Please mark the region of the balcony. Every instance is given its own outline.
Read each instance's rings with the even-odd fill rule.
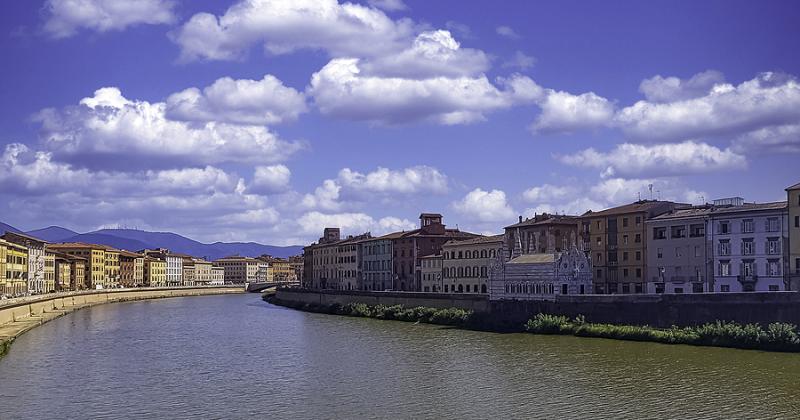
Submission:
[[[758,276],[756,275],[738,275],[737,278],[738,281],[743,284],[753,284],[757,282],[758,280]]]

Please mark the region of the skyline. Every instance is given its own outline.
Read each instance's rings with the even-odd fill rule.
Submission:
[[[757,202],[785,200],[784,188],[798,182],[797,158],[800,153],[800,62],[794,52],[800,47],[800,8],[791,2],[619,3],[614,5],[516,2],[495,10],[472,3],[381,0],[343,5],[334,1],[190,2],[148,0],[126,9],[102,0],[80,2],[85,13],[65,8],[64,0],[16,3],[3,15],[1,49],[9,64],[2,79],[0,194],[4,222],[26,231],[55,224],[82,232],[119,224],[150,230],[168,230],[202,241],[250,240],[275,245],[299,245],[316,240],[325,226],[341,226],[344,234],[415,229],[420,211],[444,213],[446,225],[480,233],[496,233],[522,216],[544,211],[576,214],[649,197],[648,184],[654,184],[654,197],[693,203],[736,195]]]

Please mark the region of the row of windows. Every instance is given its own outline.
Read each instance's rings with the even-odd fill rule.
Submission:
[[[621,223],[622,222],[622,227],[628,227],[629,225],[629,217],[622,217]],[[598,231],[603,229],[603,221],[599,220],[598,219],[595,223],[596,228]],[[635,219],[635,226],[640,226],[642,221],[642,220],[641,216],[635,216],[634,221]],[[616,224],[617,220],[613,219],[614,220],[609,220],[615,223]]]
[[[553,284],[548,283],[544,284],[540,283],[517,283],[513,284],[505,284],[505,293],[524,294],[555,294],[555,288]],[[566,294],[567,284],[563,284],[562,294]],[[585,292],[583,285],[581,285],[581,294]]]
[[[613,281],[617,281],[616,275],[617,271],[609,269],[609,280]],[[622,274],[623,278],[628,278],[630,273],[629,268],[622,268]],[[635,268],[635,278],[642,278],[642,268]],[[596,279],[603,279],[603,269],[596,269]]]
[[[686,238],[687,236],[687,230],[686,225],[669,226],[669,238],[675,239]],[[693,238],[705,237],[705,224],[690,224],[688,231],[688,237]],[[668,227],[653,227],[653,239],[658,240],[667,239]]]
[[[449,292],[452,293],[487,293],[487,289],[486,284],[480,285],[480,292],[479,291],[479,285],[468,285],[458,284],[456,285],[444,285],[444,292],[447,293]]]
[[[623,245],[628,245],[629,243],[629,235],[623,235],[622,237],[622,241]],[[641,234],[637,233],[634,237],[634,243],[641,243]],[[602,246],[603,240],[602,242],[602,237],[598,236],[597,238],[596,236],[596,245],[598,246]],[[616,242],[616,237],[614,237],[614,242]],[[617,244],[611,243],[612,245],[616,245]]]
[[[613,263],[618,262],[618,253],[615,251],[610,251],[607,256],[608,262]],[[629,261],[630,253],[627,251],[622,251],[622,262]],[[602,262],[603,254],[599,252],[595,256],[595,261],[599,266]],[[635,251],[634,256],[635,254],[635,261],[641,261],[642,255],[641,251]]]
[[[469,278],[488,278],[487,270],[488,271],[486,266],[476,266],[472,267],[450,267],[449,270],[446,266],[443,270],[444,277],[449,278],[460,278],[464,277]]]
[[[494,258],[496,254],[496,250],[494,249],[486,250],[484,249],[479,251],[478,250],[470,251],[471,250],[463,251],[448,251],[443,253],[444,259],[462,259],[485,258]]]
[[[764,220],[764,232],[780,232],[780,218],[776,217],[771,217]],[[752,219],[744,219],[739,222],[739,233],[751,233],[755,232],[756,222]],[[717,234],[728,234],[732,233],[732,222],[728,221],[719,221],[717,224]],[[800,225],[800,220],[796,220],[797,224]]]
[[[744,276],[755,276],[759,274],[759,269],[758,271],[759,264],[755,261],[745,261],[740,263],[739,268],[739,275]],[[768,260],[765,265],[764,273],[769,276],[780,276],[782,271],[780,260]],[[728,260],[723,260],[718,263],[717,270],[717,275],[722,276],[729,276],[733,275],[731,269],[731,262]]]
[[[756,243],[753,238],[743,238],[740,243],[740,255],[755,255],[757,251]],[[769,238],[764,244],[764,253],[770,255],[779,255],[781,252],[781,242],[779,238]],[[719,241],[717,248],[718,255],[723,256],[727,256],[731,255],[731,244],[730,240],[724,239]]]

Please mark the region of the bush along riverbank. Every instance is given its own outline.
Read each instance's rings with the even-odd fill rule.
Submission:
[[[691,327],[674,327],[667,329],[659,329],[646,326],[637,326],[587,323],[583,317],[579,316],[571,320],[564,316],[539,314],[525,324],[526,332],[541,334],[555,334],[639,341],[648,341],[669,344],[681,344],[790,352],[800,352],[800,335],[795,325],[783,323],[773,323],[764,328],[757,324],[741,324],[719,321]]]
[[[307,312],[443,325],[472,330],[499,332],[525,332],[537,334],[566,335],[671,344],[680,344],[789,352],[800,352],[800,333],[795,325],[783,323],[772,323],[765,328],[757,324],[742,324],[721,321],[690,327],[675,327],[664,329],[642,326],[588,323],[582,315],[572,319],[563,316],[539,314],[523,325],[517,324],[513,325],[484,313],[479,313],[457,308],[440,309],[425,307],[407,308],[401,305],[370,305],[359,303],[321,305],[317,304],[282,301],[273,296],[264,296],[264,300],[270,303]]]

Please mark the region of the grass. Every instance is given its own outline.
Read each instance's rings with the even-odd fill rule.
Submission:
[[[2,357],[6,355],[10,348],[13,341],[13,339],[10,339],[6,340],[0,340],[0,357]]]
[[[742,324],[720,321],[689,327],[672,327],[664,330],[647,326],[615,325],[587,323],[581,315],[572,320],[562,316],[539,314],[526,323],[525,328],[529,333],[571,335],[582,337],[596,337],[613,339],[655,342],[669,344],[681,344],[790,352],[800,352],[800,336],[795,325],[783,323],[772,323],[765,328],[757,324]]]

